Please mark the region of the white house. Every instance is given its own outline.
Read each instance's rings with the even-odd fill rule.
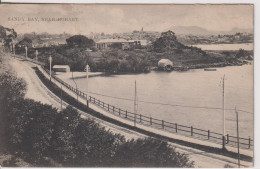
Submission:
[[[117,39],[103,39],[97,42],[96,43],[96,47],[99,49],[104,49],[111,48],[109,47],[113,44],[120,44],[122,47],[122,49],[128,49],[132,46],[134,46],[141,45],[141,41],[139,40],[133,40]]]
[[[59,72],[70,72],[70,67],[67,65],[54,65],[52,69],[54,70],[52,71]]]

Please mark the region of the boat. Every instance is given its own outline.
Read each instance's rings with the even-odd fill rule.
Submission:
[[[204,71],[217,71],[217,69],[207,68],[205,68]]]

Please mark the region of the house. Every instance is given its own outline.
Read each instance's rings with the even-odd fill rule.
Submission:
[[[133,40],[117,39],[103,39],[101,40],[96,43],[96,47],[99,49],[104,49],[111,48],[111,45],[116,45],[120,48],[125,50],[129,49],[133,46],[136,46],[141,45],[141,41],[139,40]]]
[[[52,69],[54,70],[52,71],[59,72],[70,72],[70,67],[67,65],[54,65]]]

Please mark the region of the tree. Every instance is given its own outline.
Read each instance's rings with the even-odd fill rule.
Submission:
[[[120,43],[112,43],[110,46],[110,48],[117,49],[122,49],[122,44]]]
[[[21,47],[24,48],[25,46],[29,48],[33,47],[32,46],[32,40],[30,38],[26,37],[22,40],[20,41],[16,44],[16,47],[21,48]]]
[[[184,45],[177,41],[177,39],[174,32],[170,31],[166,31],[168,32],[163,32],[161,33],[161,37],[154,42],[153,45],[153,49],[157,52],[163,52],[174,49],[183,48],[184,46]]]
[[[52,140],[52,145],[51,145],[53,153],[51,154],[52,158],[53,158],[58,161],[65,164],[72,163],[70,164],[74,165],[74,161],[76,157],[76,149],[77,145],[75,143],[76,139],[75,138],[75,134],[74,134],[79,124],[80,117],[79,113],[75,109],[70,106],[68,106],[68,107],[60,112],[58,116],[54,126],[54,130]]]
[[[14,151],[19,151],[23,152],[23,157],[32,162],[36,162],[39,163],[44,156],[48,155],[50,148],[52,135],[54,130],[53,129],[57,116],[57,109],[51,107],[50,105],[42,104],[40,102],[36,102],[30,99],[20,99],[10,105],[10,110],[8,114],[8,125],[9,143],[12,147]]]
[[[66,41],[68,45],[68,46],[73,47],[86,48],[84,49],[88,48],[91,48],[95,46],[95,42],[91,39],[89,39],[86,37],[82,35],[75,35],[67,39],[66,40]]]
[[[113,158],[114,163],[114,167],[168,167],[175,168],[173,167],[182,168],[189,168],[194,166],[193,162],[189,160],[188,156],[184,154],[175,151],[175,149],[170,146],[167,142],[151,138],[146,138],[144,139],[130,140],[120,145],[117,150],[116,153]]]
[[[244,58],[249,55],[248,54],[244,49],[238,49],[240,50],[236,53],[235,57],[238,58]]]

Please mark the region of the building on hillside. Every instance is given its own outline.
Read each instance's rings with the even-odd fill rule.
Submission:
[[[96,47],[99,49],[107,49],[112,47],[112,45],[118,45],[120,49],[127,50],[134,46],[141,46],[141,40],[133,40],[117,39],[103,39],[101,40],[96,43]]]
[[[52,69],[54,70],[52,71],[59,72],[70,72],[70,67],[67,65],[54,65]]]

